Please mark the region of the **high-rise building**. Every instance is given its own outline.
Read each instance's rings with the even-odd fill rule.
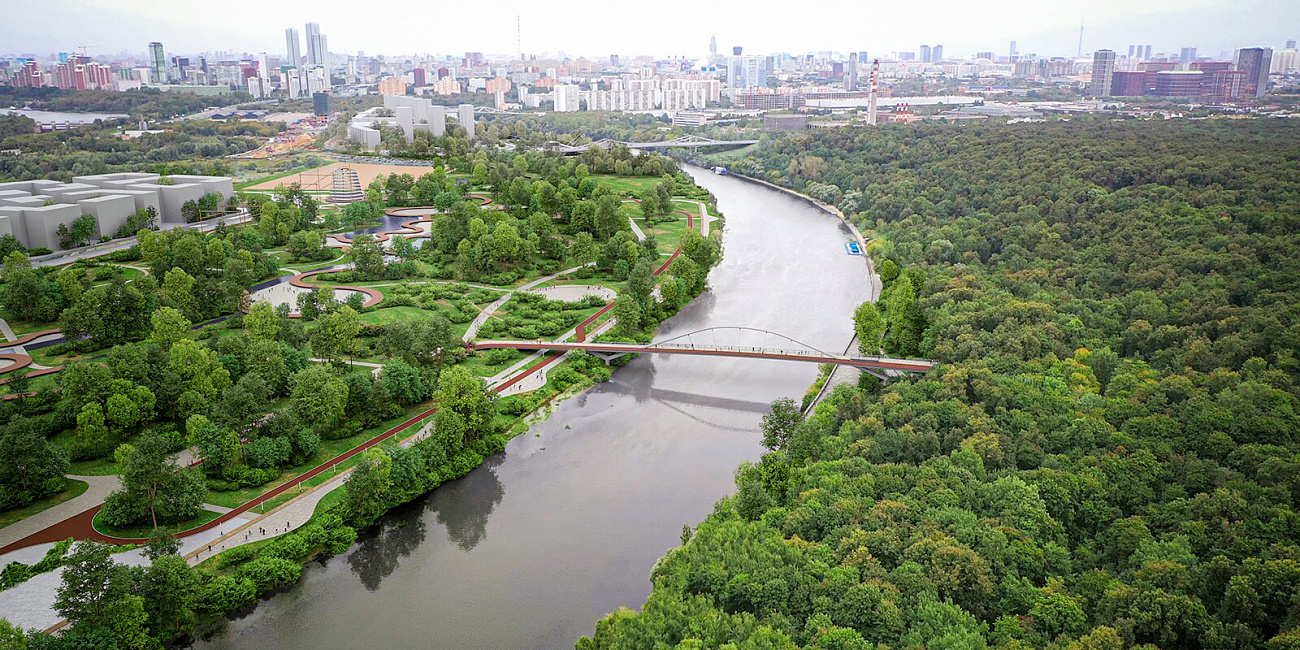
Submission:
[[[710,55],[717,55],[717,45],[716,36],[714,35],[710,37],[709,49]]]
[[[856,91],[858,81],[857,74],[858,60],[856,52],[850,53],[848,62],[845,67],[844,80],[844,89],[847,91]]]
[[[1117,71],[1112,74],[1112,92],[1113,96],[1130,97],[1142,96],[1146,94],[1146,79],[1147,73],[1142,71]]]
[[[148,47],[150,60],[150,81],[154,84],[164,84],[167,80],[167,66],[165,54],[162,43],[158,42],[150,42]]]
[[[1145,45],[1144,53],[1141,57],[1145,60],[1150,60],[1152,57],[1152,45]]]
[[[1182,47],[1180,53],[1180,57],[1179,61],[1180,65],[1180,69],[1186,70],[1190,69],[1190,64],[1196,60],[1197,50],[1195,47]]]
[[[319,24],[312,22],[308,22],[305,26],[307,57],[306,63],[309,65],[320,65],[322,62],[319,46],[320,36]]]
[[[1136,45],[1128,45],[1128,51],[1127,58],[1133,59],[1135,55],[1135,51]]]
[[[1242,86],[1242,95],[1250,97],[1262,97],[1267,90],[1268,76],[1271,64],[1272,54],[1272,48],[1244,48],[1237,51],[1235,63],[1236,69],[1246,73]]]
[[[286,65],[298,67],[303,64],[301,57],[299,36],[297,28],[288,28],[285,30],[286,36],[287,54]]]
[[[556,85],[553,91],[554,103],[554,110],[557,112],[574,112],[580,110],[580,100],[579,87],[575,85],[562,84]]]
[[[1286,40],[1286,49],[1297,49],[1297,41],[1293,39]]]
[[[1017,48],[1017,42],[1014,40],[1010,41],[1009,54],[1009,60],[1013,62],[1017,60],[1018,51]]]
[[[928,45],[923,44],[919,48],[919,56],[921,61],[925,63],[930,63],[932,60],[932,48]]]
[[[1107,97],[1112,95],[1112,77],[1115,70],[1116,56],[1114,50],[1104,49],[1095,52],[1093,61],[1091,93],[1093,97]]]
[[[943,45],[936,45],[932,47],[931,56],[931,62],[939,62],[943,60]],[[865,60],[865,53],[863,53],[863,59],[859,60]]]

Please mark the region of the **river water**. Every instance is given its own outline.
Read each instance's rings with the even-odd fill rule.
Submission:
[[[798,400],[818,374],[814,364],[746,359],[641,356],[614,373],[612,380],[558,405],[549,419],[508,443],[507,450],[464,477],[389,515],[346,553],[307,567],[299,584],[267,600],[195,647],[207,649],[277,649],[360,648],[488,650],[570,649],[580,636],[591,634],[598,619],[621,606],[639,609],[650,592],[649,574],[656,560],[679,542],[683,524],[702,521],[717,500],[733,491],[732,472],[741,463],[762,455],[758,425],[770,401],[786,395]],[[693,168],[689,172],[716,195],[725,221],[725,257],[709,276],[710,290],[662,326],[659,340],[711,327],[742,326],[772,330],[828,351],[841,352],[852,336],[851,313],[869,295],[864,260],[845,254],[846,233],[837,219],[781,193]],[[716,344],[735,344],[736,336],[718,333]]]

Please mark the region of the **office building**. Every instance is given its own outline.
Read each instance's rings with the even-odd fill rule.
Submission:
[[[849,54],[849,59],[845,67],[844,78],[844,88],[847,92],[856,90],[858,82],[858,64],[857,53],[854,52]]]
[[[1242,92],[1244,96],[1255,97],[1262,97],[1267,90],[1268,76],[1271,64],[1272,54],[1272,48],[1245,48],[1238,50],[1235,62],[1236,69],[1246,73],[1243,83]]]
[[[150,82],[153,84],[165,84],[167,81],[167,68],[165,52],[162,43],[158,42],[150,42],[148,47],[150,60]]]
[[[1152,45],[1146,45],[1142,57],[1145,60],[1150,60],[1152,57]]]
[[[1272,62],[1269,70],[1273,73],[1291,73],[1300,70],[1300,52],[1294,47],[1290,47],[1273,53]],[[1288,41],[1288,43],[1294,43],[1294,41]]]
[[[330,104],[330,94],[323,92],[315,92],[312,94],[314,114],[317,116],[324,116],[329,115],[331,111]]]
[[[286,65],[295,67],[301,66],[303,62],[301,57],[299,36],[297,28],[288,28],[285,30],[286,36],[287,56]]]
[[[465,130],[468,139],[473,140],[476,135],[474,106],[470,104],[460,104],[457,109],[457,117],[461,128]]]
[[[1014,62],[1016,61],[1018,57],[1017,42],[1013,40],[1010,41],[1009,54],[1009,61]]]
[[[1154,94],[1164,97],[1192,97],[1202,95],[1202,85],[1205,73],[1201,71],[1181,70],[1168,70],[1156,72],[1156,85]]]
[[[1127,58],[1132,59],[1135,57],[1135,51],[1136,45],[1129,45],[1128,50]]]
[[[1112,75],[1115,71],[1116,55],[1113,50],[1104,49],[1094,52],[1092,74],[1091,95],[1095,97],[1106,97],[1111,96]]]
[[[928,63],[932,62],[932,48],[928,45],[923,44],[919,48],[919,58],[924,63]]]
[[[1181,70],[1189,70],[1191,63],[1195,61],[1197,49],[1194,47],[1185,47],[1181,48],[1179,61]]]
[[[1141,71],[1118,71],[1113,73],[1111,91],[1114,96],[1127,97],[1136,97],[1145,95],[1147,91],[1146,77],[1148,73]]]
[[[943,45],[936,45],[932,47],[931,56],[931,62],[939,62],[943,60]],[[861,58],[860,56],[860,61],[866,61],[864,52]]]

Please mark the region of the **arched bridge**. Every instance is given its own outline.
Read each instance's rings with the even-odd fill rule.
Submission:
[[[857,356],[829,353],[774,332],[748,327],[716,327],[684,334],[661,341],[648,344],[604,342],[580,342],[509,340],[494,340],[476,341],[471,344],[472,349],[510,349],[556,351],[585,350],[608,361],[627,354],[640,353],[733,357],[796,361],[852,366],[876,373],[926,372],[934,368],[934,361],[878,356]],[[720,334],[726,340],[718,342]]]
[[[696,135],[686,135],[671,140],[651,142],[627,142],[608,139],[599,140],[586,145],[571,146],[560,144],[556,146],[556,150],[562,153],[580,153],[594,147],[607,149],[615,145],[622,145],[632,149],[683,148],[718,147],[738,147],[757,143],[759,140],[717,140]]]

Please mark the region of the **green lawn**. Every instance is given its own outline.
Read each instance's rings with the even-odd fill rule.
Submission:
[[[652,191],[655,185],[663,181],[660,176],[648,176],[630,177],[600,174],[593,174],[589,176],[602,187],[606,187],[620,195],[639,194],[645,191]]]
[[[51,497],[38,500],[23,507],[0,512],[0,528],[5,527],[50,508],[80,496],[88,489],[88,483],[73,479],[65,479],[66,483],[63,491]]]
[[[148,537],[154,529],[150,521],[148,522],[126,526],[114,526],[103,520],[102,511],[96,514],[92,522],[93,527],[102,534],[115,537],[132,539]],[[206,510],[200,510],[199,514],[193,518],[173,524],[160,526],[160,529],[170,534],[181,532],[196,527],[220,517],[222,513]]]
[[[363,323],[374,326],[386,326],[400,322],[415,322],[427,319],[431,315],[429,311],[417,307],[405,306],[397,306],[380,309],[362,314],[359,318]]]

